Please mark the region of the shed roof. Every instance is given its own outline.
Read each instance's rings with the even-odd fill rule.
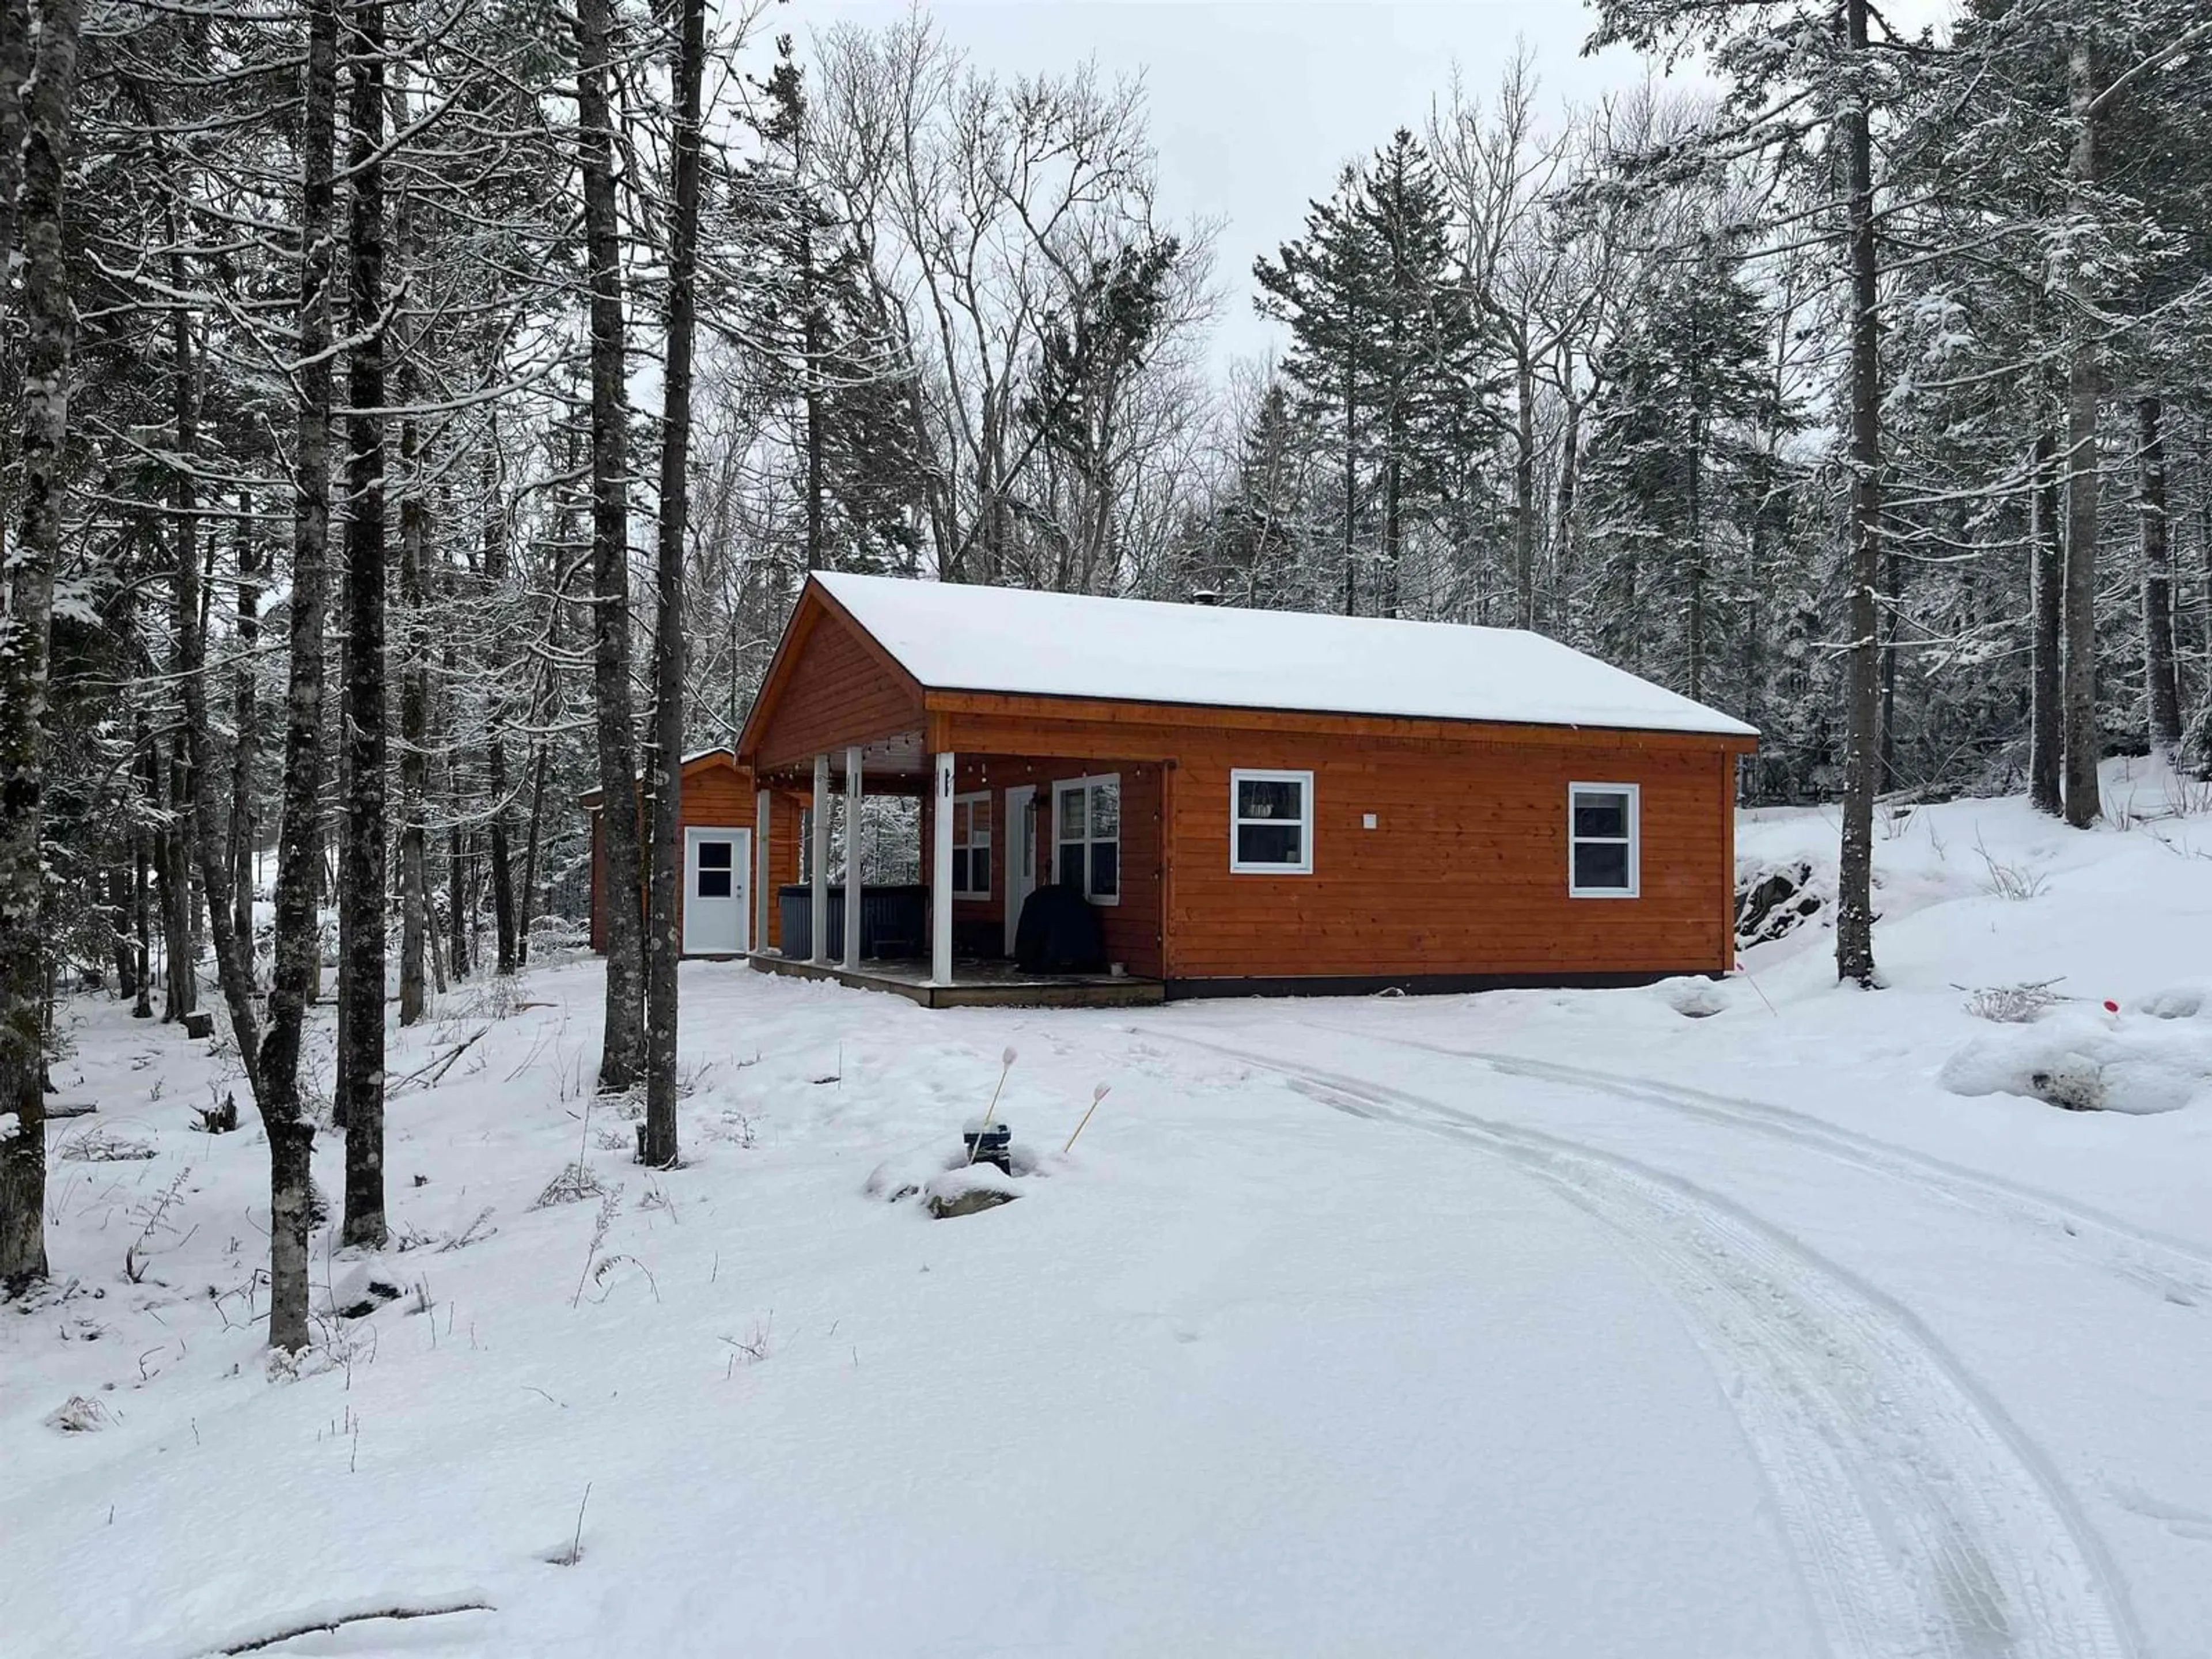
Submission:
[[[1335,714],[1587,726],[1756,737],[1755,727],[1528,630],[1149,601],[819,572],[812,579],[924,689]]]
[[[684,755],[679,761],[679,775],[688,778],[709,763],[718,764],[726,763],[734,768],[738,764],[736,751],[727,745],[718,745]],[[595,786],[578,797],[579,805],[587,809],[593,807],[604,799],[604,786]],[[635,781],[642,786],[647,775],[645,769],[640,768],[635,773]]]

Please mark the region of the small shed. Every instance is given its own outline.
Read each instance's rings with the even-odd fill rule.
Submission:
[[[766,932],[756,932],[751,887],[757,877],[753,842],[763,823],[780,817],[784,827],[769,867],[773,879],[796,879],[801,805],[796,798],[769,799],[756,788],[753,775],[727,746],[687,754],[681,763],[679,792],[682,858],[678,912],[684,955],[735,957],[779,944],[771,910]],[[595,952],[605,950],[605,868],[602,789],[593,789],[578,798],[589,819],[591,842],[591,946]],[[644,834],[642,774],[636,803]]]
[[[1454,624],[1254,611],[817,573],[802,592],[737,748],[761,793],[803,793],[811,803],[804,951],[755,952],[753,965],[899,990],[924,1001],[1155,1000],[1164,995],[1619,984],[1732,967],[1735,769],[1757,736],[1746,724],[1534,633]],[[840,798],[849,817],[868,792],[919,796],[927,943],[915,963],[869,955],[854,920],[868,903],[857,860],[844,869],[844,927],[833,927],[827,836]],[[1109,959],[1105,974],[1059,985],[1007,969],[1024,906],[1047,884],[1094,908]],[[788,868],[775,825],[758,823],[755,936],[770,937],[769,866]]]

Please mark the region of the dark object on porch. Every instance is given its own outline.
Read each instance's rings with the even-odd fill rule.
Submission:
[[[862,889],[861,956],[872,959],[902,959],[923,956],[927,935],[927,888],[923,884],[868,884]],[[778,890],[782,950],[785,956],[805,960],[812,957],[811,890],[805,884],[787,884]],[[841,884],[830,887],[827,925],[831,956],[842,958],[844,932],[844,892]]]
[[[1034,974],[1097,974],[1107,970],[1106,946],[1097,910],[1077,890],[1057,884],[1040,888],[1025,901],[1018,923],[1015,957],[1024,972]]]

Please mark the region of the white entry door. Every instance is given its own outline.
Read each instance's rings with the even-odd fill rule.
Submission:
[[[746,951],[750,914],[750,831],[738,829],[687,828],[685,834],[682,951],[687,955],[735,955]]]
[[[1010,787],[1005,793],[1002,861],[1005,870],[1004,949],[1008,956],[1013,955],[1022,906],[1036,885],[1036,785]]]

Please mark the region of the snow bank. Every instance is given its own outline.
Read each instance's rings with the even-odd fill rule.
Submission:
[[[2212,1024],[2202,991],[2185,988],[2146,998],[2141,1012],[2112,1013],[2100,1007],[2067,1006],[2032,1024],[2003,1026],[1972,1039],[1952,1055],[1938,1073],[1941,1085],[1954,1094],[1972,1097],[2003,1093],[2027,1097],[2072,1109],[2148,1115],[2178,1110],[2212,1098]],[[2153,1008],[2184,1009],[2186,1013],[2153,1013]]]

